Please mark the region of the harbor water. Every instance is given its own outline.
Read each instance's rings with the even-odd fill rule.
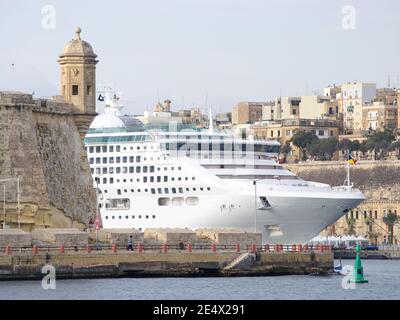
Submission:
[[[149,299],[162,300],[190,299],[209,300],[227,300],[242,299],[246,300],[281,299],[338,299],[342,300],[365,299],[400,299],[400,260],[364,260],[363,263],[365,276],[369,283],[356,285],[355,289],[343,289],[342,284],[343,276],[339,275],[317,276],[313,275],[301,276],[252,277],[242,278],[141,278],[119,279],[69,280],[56,280],[56,290],[44,290],[40,281],[0,282],[0,299],[88,299],[100,299],[145,300]],[[343,265],[352,265],[354,260],[342,260]]]

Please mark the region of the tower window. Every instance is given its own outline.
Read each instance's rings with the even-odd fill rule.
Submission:
[[[72,95],[76,96],[79,95],[79,86],[77,85],[72,85]]]
[[[92,95],[92,89],[91,85],[87,85],[87,95],[90,96]]]

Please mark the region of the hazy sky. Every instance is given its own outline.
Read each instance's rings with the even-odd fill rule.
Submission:
[[[91,43],[100,60],[97,70],[97,90],[108,84],[123,93],[127,106],[126,113],[139,113],[154,106],[158,100],[171,99],[175,108],[204,104],[208,93],[208,104],[213,106],[215,112],[230,110],[235,103],[241,100],[264,101],[279,95],[291,95],[310,94],[330,84],[358,80],[375,82],[380,86],[386,86],[390,75],[393,85],[399,84],[400,68],[400,0],[270,0],[150,0],[130,1],[72,0],[67,1],[45,0],[0,0],[0,90],[15,90],[35,92],[36,97],[58,95],[59,71],[57,59],[67,41],[73,38],[76,26],[81,26],[83,39]],[[42,9],[47,4],[55,7],[55,29],[44,29]],[[344,29],[342,22],[345,16],[342,11],[347,4],[355,8],[355,29]]]

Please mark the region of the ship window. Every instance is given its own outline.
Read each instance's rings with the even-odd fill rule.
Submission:
[[[139,156],[136,157],[136,162],[139,163],[140,163],[141,159],[141,157]]]
[[[147,183],[147,177],[145,177],[147,176],[143,177],[143,182],[146,183]]]
[[[192,177],[193,182],[195,179],[195,177]]]
[[[151,217],[154,219],[157,217],[154,215]]]
[[[155,167],[154,166],[150,166],[150,173],[154,173],[155,169],[154,171]]]
[[[106,218],[107,221],[109,218],[109,216],[104,217]]]
[[[140,219],[142,219],[142,216],[140,215],[137,217]]]
[[[142,167],[138,166],[136,168],[136,173],[140,173],[141,172],[141,168]]]
[[[112,164],[114,163],[114,157],[110,157],[109,159],[109,163]]]
[[[109,168],[109,173],[112,174],[114,173],[114,168],[112,167]]]
[[[140,193],[141,191],[141,189],[137,189],[137,192]]]
[[[120,152],[120,146],[116,146],[116,152]]]
[[[158,193],[158,194],[162,194],[162,189],[160,188],[157,189]]]
[[[121,195],[121,189],[117,189],[117,194],[120,195]]]
[[[147,166],[143,166],[143,173],[147,173],[148,171],[148,167]]]
[[[121,167],[116,167],[116,173],[119,174],[121,173]]]
[[[172,193],[174,194],[178,193],[176,191],[176,188],[172,188]]]
[[[179,193],[183,193],[183,188],[180,187],[179,189]]]
[[[79,86],[77,85],[72,85],[72,95],[75,96],[79,95]]]
[[[207,187],[207,190],[210,191],[211,190],[210,187]]]
[[[175,178],[173,177],[171,177],[171,181],[175,181]]]
[[[131,189],[131,193],[134,193],[134,189]]]
[[[101,162],[101,158],[96,158],[96,164],[100,164]]]
[[[129,167],[129,173],[134,173],[134,167]]]
[[[174,197],[172,200],[172,205],[175,206],[182,206],[184,203],[184,198],[182,197]]]
[[[94,158],[90,158],[89,161],[90,164],[94,164]]]
[[[150,178],[150,182],[154,182],[154,176],[151,176]]]
[[[199,201],[199,198],[197,197],[189,197],[187,198],[186,199],[186,204],[190,206],[193,206],[198,205]]]
[[[103,175],[104,174],[107,174],[107,169],[105,166],[102,170]]]
[[[101,173],[100,168],[96,168],[96,174],[100,174]]]
[[[157,182],[161,182],[161,176],[157,176]]]
[[[164,188],[164,190],[165,194],[169,194],[169,189],[168,188]]]
[[[149,217],[150,216],[146,215],[146,219],[149,219]]]
[[[152,188],[151,191],[152,194],[155,194],[156,193],[154,188]]]
[[[193,188],[193,191],[196,191],[196,188]]]
[[[100,153],[101,152],[101,148],[99,147],[100,146],[96,147],[96,153]]]
[[[181,181],[183,179],[180,177],[178,177],[178,181]]]
[[[102,164],[107,164],[108,161],[106,160],[108,160],[107,157],[103,157],[102,162],[104,163]]]
[[[132,215],[132,219],[135,219],[135,215]]]
[[[105,153],[107,152],[107,146],[103,146],[102,148],[102,152]]]
[[[107,184],[107,178],[103,178],[103,184]]]
[[[114,146],[109,146],[109,152],[114,152]]]
[[[127,163],[127,157],[123,157],[123,163]]]
[[[186,191],[190,191],[190,189],[188,188],[186,188]]]
[[[93,153],[94,151],[94,147],[89,147],[89,153]]]
[[[125,216],[125,219],[129,219],[129,216]]]
[[[132,156],[129,157],[129,162],[132,163],[134,162],[134,157]]]
[[[178,170],[182,170],[182,168],[180,167],[178,167]]]
[[[121,162],[121,158],[120,157],[116,157],[116,163],[120,163]]]
[[[168,176],[164,176],[164,182],[168,182]]]
[[[128,168],[127,167],[123,167],[122,169],[122,173],[126,174],[128,172]]]
[[[128,198],[124,198],[122,199],[106,199],[105,203],[105,207],[109,210],[128,210],[130,207],[130,201]],[[121,217],[120,218],[121,220]]]
[[[112,216],[112,219],[115,219],[115,216]]]
[[[110,178],[110,184],[113,184],[114,182],[114,178]]]
[[[204,187],[203,189],[201,186],[200,191],[204,191]]]
[[[158,201],[158,205],[161,206],[169,206],[171,205],[171,201],[170,198],[169,198],[161,197],[163,198],[159,198]]]

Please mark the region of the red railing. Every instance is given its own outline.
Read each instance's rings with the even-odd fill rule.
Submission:
[[[62,245],[56,246],[39,246],[35,245],[31,247],[11,247],[10,245],[0,248],[0,255],[25,254],[29,254],[34,255],[38,254],[55,253],[61,254],[72,253],[86,253],[86,254],[103,252],[106,253],[130,252],[135,253],[158,252],[166,254],[171,251],[178,252],[186,252],[190,253],[195,252],[238,252],[236,253],[250,252],[254,253],[261,252],[279,253],[288,252],[331,252],[333,247],[325,245],[309,245],[295,244],[287,245],[277,244],[271,245],[267,244],[263,245],[259,245],[253,244],[245,246],[238,244],[228,245],[206,244],[190,244],[170,245],[166,244],[158,245],[146,245],[139,243],[131,247],[112,244],[91,244],[83,246],[66,246]]]

